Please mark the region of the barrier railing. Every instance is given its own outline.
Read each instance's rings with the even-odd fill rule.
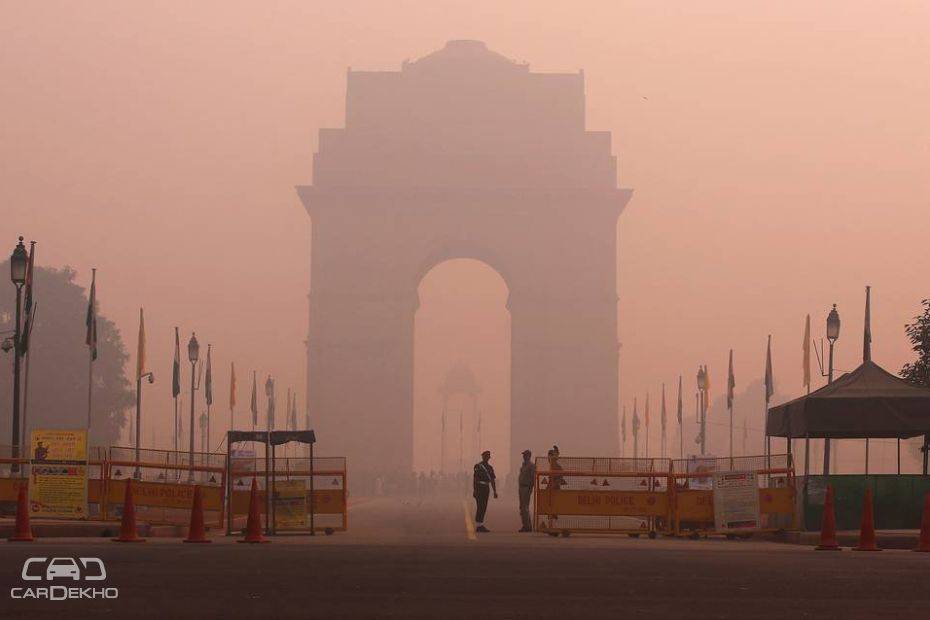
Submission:
[[[155,524],[179,525],[188,524],[195,486],[201,486],[205,521],[222,528],[224,515],[225,453],[194,453],[192,460],[190,453],[140,448],[138,461],[135,448],[114,446],[109,449],[105,464],[103,520],[120,519],[125,493],[126,480],[133,479],[133,495],[137,516],[140,520]]]
[[[753,531],[768,532],[797,528],[793,462],[788,454],[781,455],[729,457],[702,457],[674,460],[672,465],[674,471],[676,503],[674,530],[677,536],[689,534],[693,536],[727,534],[715,528],[713,477],[714,472],[731,471],[754,472],[758,482],[760,525]]]
[[[276,457],[273,464],[262,457],[236,458],[231,459],[230,480],[232,488],[227,530],[240,529],[248,515],[252,478],[257,480],[260,511],[265,527],[276,533],[292,533],[314,531],[329,533],[348,530],[348,505],[346,459],[342,457],[315,457],[311,460],[305,457]],[[272,522],[268,521],[269,506],[266,494],[266,485],[271,485],[273,501],[270,506]]]
[[[752,531],[774,531],[796,527],[793,472],[789,455],[713,458],[695,458],[679,460],[576,457],[539,457],[536,461],[534,520],[537,530],[554,535],[576,533],[615,533],[633,535],[694,535],[730,534],[715,530],[713,477],[716,472],[752,472],[758,481],[760,523],[753,526]]]
[[[537,530],[554,535],[567,535],[572,532],[601,533],[624,533],[635,536],[646,534],[653,538],[658,533],[670,533],[673,505],[669,498],[670,464],[669,459],[641,459],[574,457],[538,457],[536,463],[535,522]]]
[[[257,478],[260,488],[261,515],[265,518],[265,481],[268,480],[277,499],[270,507],[275,518],[274,529],[286,532],[306,531],[312,526],[315,531],[345,531],[348,527],[347,473],[345,457],[314,457],[312,463],[309,458],[285,457],[275,458],[274,463],[262,457],[233,457],[229,464],[225,453],[193,453],[151,449],[114,446],[107,448],[93,446],[90,450],[88,491],[89,519],[116,520],[121,518],[127,480],[132,479],[133,498],[138,519],[156,525],[181,525],[188,524],[195,486],[201,486],[205,521],[222,529],[229,497],[229,528],[238,520],[244,521],[249,509],[251,478]],[[19,487],[27,484],[29,458],[21,457],[14,459],[0,447],[0,508],[13,515]],[[304,519],[294,510],[294,506],[305,506]],[[231,474],[228,496],[226,491],[227,471]],[[19,472],[12,472],[14,464],[18,465]]]

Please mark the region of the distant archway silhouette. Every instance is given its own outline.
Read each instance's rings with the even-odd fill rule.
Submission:
[[[533,74],[527,65],[513,62],[475,41],[451,41],[441,50],[404,65],[399,72],[348,71],[345,129],[321,129],[313,167],[313,185],[296,188],[312,219],[311,280],[308,348],[308,402],[321,445],[331,454],[346,454],[355,471],[410,470],[412,457],[413,413],[413,339],[418,283],[434,265],[455,257],[482,260],[502,275],[510,291],[511,335],[511,461],[526,447],[538,452],[557,442],[566,454],[612,455],[616,452],[618,391],[616,258],[617,218],[633,192],[618,187],[609,133],[585,130],[584,74]]]

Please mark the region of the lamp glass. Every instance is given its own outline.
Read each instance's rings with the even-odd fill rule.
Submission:
[[[11,267],[11,281],[17,285],[21,285],[25,282],[28,259],[28,254],[22,241],[21,237],[10,258]]]
[[[830,312],[827,318],[827,324],[826,328],[827,336],[827,340],[834,341],[838,339],[840,331],[840,318],[836,309],[835,304],[834,307]]]
[[[193,333],[188,345],[188,353],[189,359],[192,363],[197,361],[199,358],[199,344],[194,334]]]

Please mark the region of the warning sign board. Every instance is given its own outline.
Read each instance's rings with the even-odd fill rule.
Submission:
[[[275,481],[273,487],[274,514],[275,526],[282,529],[295,528],[303,528],[307,526],[307,513],[306,488],[304,480],[288,480],[284,481]]]
[[[86,518],[88,497],[88,467],[87,430],[47,429],[37,429],[31,432],[30,451],[31,470],[29,484],[30,512],[32,516],[77,519]]]
[[[689,477],[689,488],[700,490],[713,490],[713,473],[716,469],[717,458],[710,456],[695,456],[693,455],[689,457],[687,464],[687,470],[689,474],[708,474],[705,476],[697,476]]]
[[[715,529],[720,532],[727,532],[739,530],[752,530],[760,528],[760,508],[758,478],[755,471],[726,471],[713,473],[713,496]]]

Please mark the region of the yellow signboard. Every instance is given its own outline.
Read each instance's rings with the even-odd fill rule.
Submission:
[[[302,528],[307,527],[307,513],[306,488],[304,480],[287,480],[273,482],[274,519],[276,527],[284,529],[291,528]]]
[[[30,512],[32,516],[79,519],[86,518],[88,497],[88,467],[87,430],[49,429],[37,429],[31,432],[30,457],[31,470],[29,484]]]

